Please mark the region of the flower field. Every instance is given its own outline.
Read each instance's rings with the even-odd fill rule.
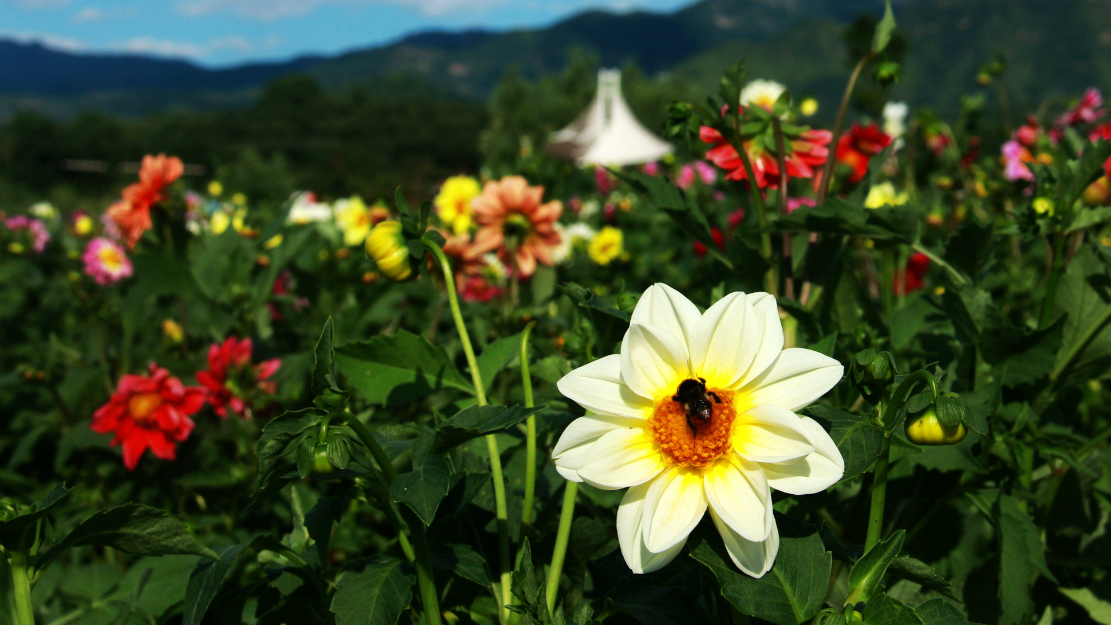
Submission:
[[[672,103],[662,132],[676,152],[647,163],[569,165],[524,142],[514,167],[493,164],[387,197],[329,197],[293,188],[286,203],[257,202],[224,181],[192,175],[174,154],[149,154],[111,204],[0,206],[0,410],[0,623],[424,624],[905,624],[912,625],[1109,623],[1110,125],[1102,94],[1096,88],[1028,112],[996,143],[979,135],[976,105],[952,119],[890,101],[879,116],[858,115],[848,103],[858,80],[890,85],[901,69],[883,57],[893,25],[890,9],[849,80],[833,124],[817,123],[818,102],[734,65],[704,101]],[[1004,70],[990,63],[982,73],[987,86]]]

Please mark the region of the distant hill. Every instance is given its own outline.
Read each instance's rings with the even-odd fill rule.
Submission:
[[[256,97],[262,85],[280,76],[306,72],[330,90],[362,85],[377,95],[391,95],[403,84],[428,83],[437,90],[476,100],[486,99],[509,66],[532,78],[560,71],[575,48],[592,52],[607,67],[633,63],[649,75],[667,74],[713,89],[724,66],[745,56],[752,76],[774,78],[833,105],[844,83],[848,62],[841,36],[846,25],[861,13],[880,14],[880,0],[705,0],[673,13],[587,11],[542,29],[505,31],[420,32],[390,44],[328,57],[305,57],[282,63],[259,63],[211,71],[188,62],[129,55],[80,54],[56,51],[37,44],[0,42],[0,115],[27,108],[63,118],[88,109],[128,115],[164,110],[197,110],[244,107]],[[917,104],[952,110],[960,93],[968,90],[979,66],[1000,51],[1008,58],[1007,86],[1017,107],[1050,96],[1072,96],[1088,85],[1108,89],[1110,70],[1108,0],[906,0],[896,3],[897,23],[911,44],[904,80],[892,94]]]

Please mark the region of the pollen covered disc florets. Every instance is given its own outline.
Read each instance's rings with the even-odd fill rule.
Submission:
[[[712,418],[709,423],[693,428],[689,421],[685,405],[671,397],[666,397],[656,402],[649,423],[653,439],[660,447],[661,453],[670,465],[703,468],[731,451],[731,434],[736,415],[732,392],[720,389],[708,389],[708,395],[713,392],[719,401],[712,401]]]

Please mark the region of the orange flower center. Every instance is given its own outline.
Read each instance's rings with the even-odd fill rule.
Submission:
[[[660,446],[661,452],[669,464],[676,466],[690,466],[702,468],[731,451],[731,432],[736,413],[731,392],[717,389],[708,389],[708,396],[713,416],[708,423],[693,427],[693,420],[688,419],[688,411],[684,404],[676,401],[670,396],[658,401],[649,422],[653,438]],[[717,402],[711,394],[718,396]]]
[[[99,251],[98,256],[105,268],[112,272],[116,272],[123,266],[125,259],[123,255],[119,250],[112,246],[104,246]]]
[[[138,421],[142,421],[148,418],[162,403],[162,397],[157,393],[145,393],[132,396],[128,403],[129,412],[134,419]]]

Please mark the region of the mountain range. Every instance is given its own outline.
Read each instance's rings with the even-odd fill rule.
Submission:
[[[305,56],[287,62],[255,63],[227,69],[208,69],[186,61],[139,56],[63,52],[35,43],[0,41],[0,118],[27,108],[64,119],[87,109],[128,116],[162,111],[225,109],[250,105],[269,81],[292,74],[309,74],[327,89],[362,88],[377,96],[392,98],[412,84],[442,96],[484,100],[511,66],[528,79],[560,72],[576,48],[593,54],[603,66],[636,65],[644,74],[690,81],[713,92],[723,67],[745,57],[751,77],[773,78],[834,107],[851,64],[843,38],[846,27],[861,14],[879,15],[884,5],[878,0],[704,0],[672,13],[586,11],[544,28],[495,32],[480,30],[417,33],[392,43],[331,56]],[[1102,0],[905,0],[895,3],[896,22],[908,45],[904,80],[893,88],[892,97],[945,110],[956,109],[961,94],[974,89],[978,68],[999,54],[1007,61],[1005,84],[1013,107],[1029,107],[1047,97],[1070,98],[1091,85],[1108,91],[1110,70],[1108,1]]]

